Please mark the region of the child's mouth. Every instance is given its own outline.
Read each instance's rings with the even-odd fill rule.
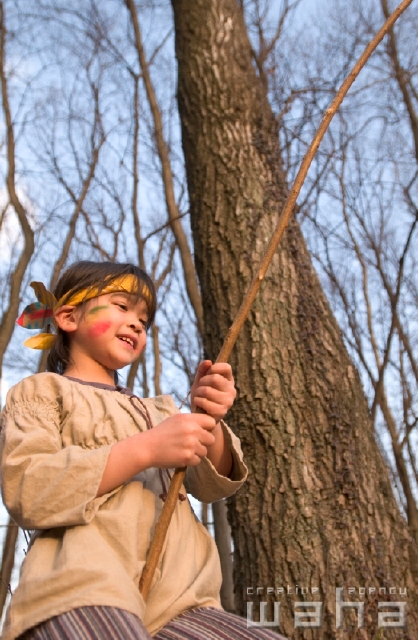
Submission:
[[[128,336],[118,336],[119,339],[127,344],[133,349],[137,348],[136,347],[137,342],[136,339],[133,338]]]

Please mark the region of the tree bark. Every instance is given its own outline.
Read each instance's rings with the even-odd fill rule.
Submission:
[[[360,600],[359,588],[407,588],[408,630],[385,629],[385,638],[417,638],[418,626],[413,614],[416,606],[416,585],[410,571],[408,551],[415,558],[416,548],[394,498],[386,467],[376,443],[360,379],[344,347],[343,338],[317,278],[297,222],[291,222],[231,358],[239,397],[228,418],[240,437],[249,471],[249,481],[228,504],[235,549],[235,584],[237,611],[245,616],[246,601],[257,601],[256,595],[246,595],[248,589],[264,588],[258,599],[266,602],[267,587],[284,588],[283,595],[275,593],[274,599],[280,601],[280,631],[293,638],[319,638],[314,628],[294,629],[294,602],[317,600],[324,602],[321,638],[327,640],[350,637],[375,638],[377,631],[377,598],[365,597],[365,628],[357,631],[357,619],[344,612],[342,630],[336,630],[336,587],[343,587],[343,600]],[[175,18],[179,102],[189,193],[196,266],[201,285],[204,314],[204,346],[209,357],[215,358],[278,219],[287,189],[281,163],[277,128],[264,89],[251,63],[251,49],[241,11],[236,0],[172,0]],[[353,596],[348,595],[348,587],[357,589]]]

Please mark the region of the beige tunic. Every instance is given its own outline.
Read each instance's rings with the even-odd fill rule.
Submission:
[[[138,591],[138,585],[155,524],[162,507],[160,470],[151,468],[104,496],[95,498],[111,447],[114,443],[146,429],[146,423],[133,404],[139,401],[115,391],[86,385],[52,373],[40,373],[25,379],[10,390],[2,417],[1,456],[2,489],[4,502],[13,519],[23,528],[38,530],[22,565],[20,581],[11,601],[2,635],[2,640],[13,640],[25,630],[51,617],[81,606],[98,605],[122,608],[141,617],[152,636],[171,619],[187,609],[200,606],[220,607],[219,595],[221,576],[218,554],[213,539],[195,516],[188,501],[178,502],[168,532],[163,551],[146,604]],[[234,457],[233,479],[220,476],[206,457],[197,467],[188,467],[185,484],[188,492],[203,502],[213,502],[232,494],[241,486],[246,476],[239,441],[224,424],[225,437]],[[154,425],[178,411],[169,395],[144,400]]]

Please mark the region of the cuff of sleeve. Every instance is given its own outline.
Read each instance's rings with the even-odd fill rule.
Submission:
[[[98,497],[95,497],[88,501],[85,506],[84,517],[86,523],[89,523],[94,517],[101,506],[112,496],[122,488],[123,484],[121,485],[113,489],[113,490]],[[107,445],[101,449],[103,454],[101,464],[98,469],[98,474],[94,489],[96,494],[100,485],[110,452],[113,445]]]
[[[232,469],[227,479],[228,479],[234,482],[244,482],[248,474],[248,470],[243,461],[243,457],[239,439],[234,434],[224,421],[222,419],[221,425],[226,443],[228,446],[232,456]],[[214,469],[216,474],[216,470]]]
[[[248,472],[247,468],[242,459],[242,453],[239,440],[222,420],[221,425],[224,433],[225,441],[231,452],[233,460],[233,468],[231,473],[231,477],[226,477],[219,474],[213,465],[205,456],[196,467],[188,467],[186,475],[186,489],[197,499],[203,502],[208,503],[214,502],[233,495],[243,484],[247,476]]]

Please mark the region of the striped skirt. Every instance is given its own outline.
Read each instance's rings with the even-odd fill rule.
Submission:
[[[18,640],[152,640],[150,635],[139,618],[124,610],[108,607],[93,606],[76,609],[52,618],[41,624],[25,632]],[[198,608],[184,613],[172,620],[154,636],[154,640],[254,640],[258,639],[271,640],[287,640],[282,636],[264,628],[247,627],[247,623],[245,619],[215,608]]]

